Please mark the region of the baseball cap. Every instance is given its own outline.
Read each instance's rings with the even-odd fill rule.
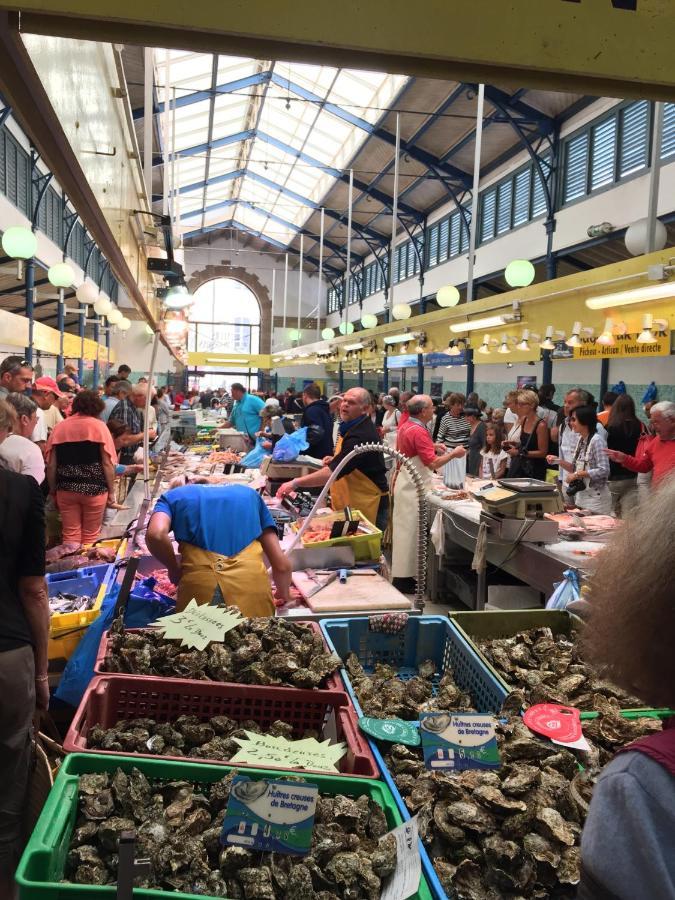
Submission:
[[[37,379],[33,385],[33,389],[39,391],[50,392],[54,394],[58,397],[66,396],[60,389],[54,379],[48,376],[43,376]]]

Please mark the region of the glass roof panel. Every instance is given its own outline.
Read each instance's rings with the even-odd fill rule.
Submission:
[[[177,151],[207,145],[195,155],[179,158],[176,176],[180,186],[196,186],[177,200],[182,216],[234,197],[243,201],[214,210],[206,215],[205,226],[236,220],[245,227],[284,244],[292,240],[312,212],[312,206],[296,200],[282,189],[288,190],[319,204],[336,179],[326,168],[343,171],[368,135],[368,130],[347,119],[354,116],[371,124],[377,123],[406,82],[406,77],[294,63],[261,61],[249,58],[219,55],[217,59],[216,92],[212,92],[214,57],[210,54],[158,49],[155,53],[159,102],[164,100],[163,86],[167,77],[176,97],[184,102],[175,111],[176,143]],[[235,170],[251,171],[280,187],[270,187],[252,178],[229,179],[203,187],[205,176],[210,180]],[[211,148],[211,144],[248,130],[254,131],[254,137]],[[202,223],[197,214],[187,221],[192,228]],[[338,105],[338,110],[326,109],[324,102]],[[242,79],[251,79],[251,84],[232,85]],[[280,143],[277,147],[264,138],[265,134]],[[295,226],[287,229],[283,220]],[[272,74],[279,83],[271,83]]]

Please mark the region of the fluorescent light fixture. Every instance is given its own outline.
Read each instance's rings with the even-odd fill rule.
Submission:
[[[246,365],[251,361],[249,359],[233,358],[211,357],[212,358],[207,357],[205,362],[224,364],[229,364]]]
[[[515,313],[501,314],[450,325],[450,330],[454,333],[458,333],[486,328],[496,327],[515,322],[520,321],[520,314],[516,312]]]
[[[608,317],[605,321],[603,330],[600,335],[596,339],[596,344],[604,346],[615,346],[615,340],[613,332],[613,328],[614,324],[612,319]]]
[[[346,351],[353,351],[360,350],[364,348],[364,343],[359,341],[352,344],[346,345],[342,348]]]
[[[545,334],[545,338],[540,344],[540,349],[547,350],[551,350],[555,349],[555,345],[552,339],[554,332],[554,328],[551,324],[551,326],[547,326]]]
[[[590,298],[586,299],[586,305],[589,309],[598,310],[631,304],[671,298],[675,296],[675,282],[667,282]]]
[[[653,317],[650,313],[643,316],[642,330],[637,338],[637,343],[651,343],[655,341],[655,337],[652,330],[653,322]]]
[[[399,333],[401,334],[390,335],[386,335],[383,339],[385,344],[394,344],[407,342],[411,340],[414,336],[409,332]]]

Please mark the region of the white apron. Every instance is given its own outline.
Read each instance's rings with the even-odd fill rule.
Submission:
[[[417,568],[418,518],[419,511],[417,491],[413,481],[407,470],[402,465],[395,475],[393,495],[392,543],[392,563],[391,572],[393,578],[410,578],[416,576]],[[421,478],[426,490],[431,480],[431,472],[421,461],[417,455],[409,459]]]

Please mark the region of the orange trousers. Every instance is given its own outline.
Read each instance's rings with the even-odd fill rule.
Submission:
[[[94,542],[99,538],[108,497],[108,492],[96,495],[87,495],[74,492],[58,490],[55,495],[62,522],[62,542],[84,544]]]

